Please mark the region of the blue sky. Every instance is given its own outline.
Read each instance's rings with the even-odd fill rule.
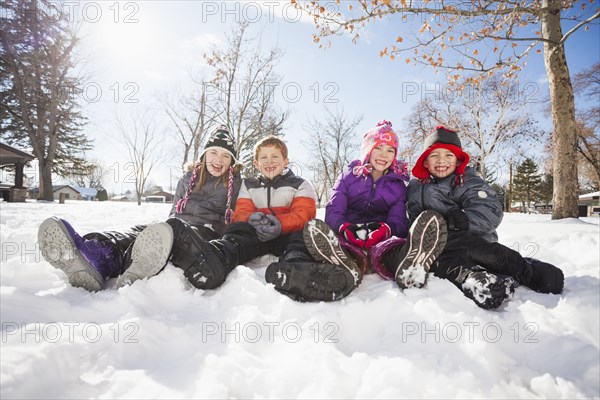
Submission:
[[[258,2],[160,1],[88,2],[78,3],[71,9],[81,23],[82,42],[80,51],[88,61],[85,69],[91,76],[84,109],[91,122],[85,132],[95,140],[96,148],[90,156],[104,163],[112,171],[107,183],[109,191],[120,192],[134,186],[127,184],[126,151],[116,132],[115,114],[125,115],[141,108],[151,108],[158,124],[170,125],[163,119],[156,99],[176,87],[190,88],[189,71],[208,71],[202,56],[213,44],[222,45],[232,26],[243,20],[250,22],[250,33],[261,36],[264,49],[277,45],[286,53],[276,69],[282,77],[282,85],[274,94],[279,106],[292,112],[285,129],[291,150],[290,158],[301,163],[308,155],[301,142],[307,138],[303,127],[308,117],[322,118],[324,107],[343,108],[350,115],[365,115],[358,129],[357,136],[382,119],[391,120],[397,128],[416,102],[437,82],[445,83],[444,73],[436,75],[429,69],[379,57],[379,51],[394,42],[395,37],[407,28],[396,18],[381,21],[362,30],[359,44],[353,44],[349,37],[333,37],[331,47],[323,51],[313,41],[314,26],[309,19],[300,17],[287,2],[270,2],[259,6]],[[598,27],[592,27],[587,33],[582,30],[567,41],[568,64],[572,75],[598,62],[600,55]],[[170,183],[170,172],[177,176],[181,150],[173,140],[165,138],[161,148],[166,160],[150,178],[167,189]],[[531,56],[520,78],[524,84],[534,85],[536,94],[531,99],[547,97],[546,75],[541,55]],[[543,126],[549,130],[550,122],[535,103],[525,112],[537,112]],[[416,94],[407,95],[406,89],[417,90]],[[137,104],[125,102],[137,100]]]

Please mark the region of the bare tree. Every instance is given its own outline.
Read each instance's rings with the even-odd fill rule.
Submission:
[[[216,108],[220,122],[229,127],[238,147],[238,156],[246,165],[252,157],[252,147],[258,139],[269,134],[278,134],[287,118],[287,113],[275,110],[274,93],[282,78],[275,73],[275,67],[282,56],[282,51],[278,48],[272,48],[263,56],[262,52],[260,38],[248,38],[248,23],[241,23],[227,38],[228,43],[225,48],[214,47],[210,53],[205,57],[209,65],[214,68],[215,76],[207,87],[211,92],[206,94],[216,100]]]
[[[574,80],[574,88],[578,98],[587,98],[591,100],[591,106],[586,108],[578,109],[577,118],[578,122],[577,126],[578,140],[577,146],[578,158],[581,162],[580,173],[580,177],[584,177],[595,182],[595,188],[600,187],[600,63],[596,63],[594,66],[577,74]]]
[[[310,117],[306,129],[309,133],[309,139],[303,143],[308,149],[311,155],[309,168],[313,173],[312,182],[315,188],[320,203],[328,201],[330,191],[339,176],[348,165],[359,146],[355,129],[363,119],[362,115],[351,118],[345,113],[343,109],[333,112],[329,109],[325,109],[326,115],[322,121]]]
[[[159,160],[156,154],[157,149],[161,143],[162,132],[158,132],[157,128],[147,112],[143,114],[136,113],[130,114],[127,120],[125,121],[117,116],[116,119],[118,129],[126,145],[129,155],[129,159],[133,166],[135,188],[138,205],[141,205],[141,198],[146,187],[146,182],[154,167],[158,164]]]
[[[179,90],[173,91],[172,95],[163,96],[160,101],[166,113],[173,125],[175,129],[174,135],[179,143],[183,145],[182,172],[187,162],[192,162],[198,159],[200,148],[207,137],[216,119],[217,113],[208,102],[208,97],[206,93],[207,85],[207,81],[201,78],[197,83],[200,89],[186,95]]]
[[[90,168],[86,171],[84,173],[74,174],[71,177],[74,183],[81,187],[95,188],[96,189],[104,187],[104,181],[109,172],[97,159],[89,161]]]
[[[411,138],[410,148],[419,153],[425,136],[437,125],[444,125],[459,132],[464,146],[470,147],[476,167],[482,177],[488,176],[487,166],[491,156],[510,155],[525,142],[534,140],[538,141],[543,134],[530,113],[524,112],[528,99],[526,90],[513,80],[505,80],[493,76],[475,85],[464,85],[460,94],[452,92],[441,92],[434,98],[426,98],[418,104],[406,119],[408,133]]]
[[[572,34],[600,17],[600,10],[583,2],[552,0],[522,2],[510,0],[492,1],[437,2],[433,1],[414,2],[403,0],[359,0],[357,4],[349,4],[347,12],[332,11],[324,6],[324,1],[299,2],[291,0],[297,6],[305,9],[313,16],[318,32],[313,38],[318,43],[323,36],[348,33],[355,33],[354,40],[358,39],[357,29],[371,22],[394,15],[407,22],[409,16],[422,16],[419,31],[408,38],[397,36],[393,45],[382,50],[379,54],[394,59],[406,54],[405,62],[428,65],[437,70],[448,69],[451,83],[458,80],[461,72],[474,71],[480,73],[471,80],[476,81],[499,70],[506,77],[516,77],[530,53],[542,53],[538,45],[543,45],[543,57],[549,84],[553,127],[554,189],[552,219],[578,218],[576,152],[577,140],[574,97],[565,50],[565,43]],[[574,26],[563,34],[562,21],[568,21]],[[412,18],[413,23],[417,24],[418,19]]]

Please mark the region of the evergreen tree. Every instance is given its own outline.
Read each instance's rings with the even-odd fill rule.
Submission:
[[[522,163],[517,166],[515,175],[513,179],[513,199],[521,201],[524,209],[529,210],[532,201],[536,201],[539,197],[539,187],[541,180],[541,176],[538,172],[538,167],[534,160],[530,158],[526,158]]]
[[[108,199],[108,194],[106,190],[102,187],[101,187],[97,189],[97,197],[96,197],[98,201],[107,201]]]
[[[69,16],[60,3],[47,0],[25,0],[21,1],[1,1],[0,8],[2,27],[0,34],[0,89],[2,100],[0,108],[0,138],[10,144],[28,143],[39,164],[40,199],[53,201],[52,173],[64,176],[86,172],[90,168],[83,158],[83,152],[92,148],[91,143],[81,132],[85,120],[76,101],[82,85],[81,78],[75,76],[74,50],[79,40],[71,30]]]
[[[539,188],[538,195],[538,200],[545,204],[549,204],[552,200],[553,192],[553,174],[544,173],[543,176],[538,188]]]

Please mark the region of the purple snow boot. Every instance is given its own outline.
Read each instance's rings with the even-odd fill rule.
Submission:
[[[363,250],[351,244],[339,235],[338,239],[340,247],[345,250],[354,260],[358,267],[362,269],[362,275],[373,273],[373,270],[370,268],[367,256]]]
[[[406,239],[393,236],[392,237],[373,246],[369,253],[369,259],[372,269],[382,277],[388,280],[395,280],[395,274],[386,267],[383,262],[383,257],[390,251],[395,248],[401,248],[406,243]],[[398,266],[394,265],[394,269]]]
[[[42,222],[38,231],[38,241],[42,255],[52,266],[63,271],[67,276],[71,285],[77,287],[81,287],[89,291],[101,291],[104,280],[120,268],[119,262],[111,245],[98,240],[87,240],[81,237],[66,220],[55,217],[51,217]]]

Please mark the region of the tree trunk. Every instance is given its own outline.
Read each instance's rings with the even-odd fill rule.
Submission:
[[[49,162],[48,162],[42,158],[38,158],[39,162],[39,170],[40,174],[39,187],[38,200],[42,200],[53,201],[54,199],[53,195],[52,178],[51,166]]]
[[[565,54],[564,42],[560,42],[562,35],[560,16],[561,16],[561,0],[544,0],[543,14],[541,19],[543,37],[549,41],[544,42],[544,61],[549,83],[553,129],[552,137],[554,182],[553,187],[553,206],[552,219],[573,218],[578,218],[577,189],[578,185],[577,166],[577,132],[575,118],[574,96]]]

